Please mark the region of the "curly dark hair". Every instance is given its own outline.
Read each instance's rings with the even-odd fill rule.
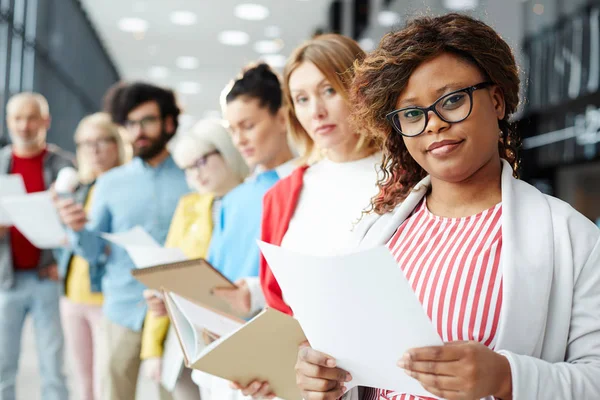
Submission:
[[[400,134],[396,133],[384,117],[395,108],[398,99],[413,72],[423,63],[444,53],[451,53],[476,66],[485,78],[500,88],[504,96],[506,110],[504,118],[498,121],[503,134],[498,146],[500,155],[512,165],[514,174],[518,176],[519,162],[518,155],[521,139],[508,119],[516,111],[519,101],[519,73],[511,48],[491,27],[480,21],[465,15],[453,13],[438,17],[422,17],[411,20],[403,29],[386,34],[382,39],[377,49],[368,55],[364,61],[355,65],[355,75],[350,92],[351,102],[354,106],[353,119],[383,146],[384,152],[382,167],[383,174],[378,184],[380,193],[372,200],[372,211],[381,214],[391,211],[406,198],[412,189],[427,173],[410,155]]]

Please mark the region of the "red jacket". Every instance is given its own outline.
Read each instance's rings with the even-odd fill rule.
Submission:
[[[261,240],[274,245],[280,246],[296,208],[303,185],[303,180],[304,174],[308,166],[304,166],[297,169],[290,175],[284,179],[280,180],[272,189],[267,192],[263,199],[262,227]],[[289,315],[293,314],[291,308],[284,302],[281,289],[266,261],[261,253],[260,264],[260,280],[262,289],[264,293],[267,305]]]

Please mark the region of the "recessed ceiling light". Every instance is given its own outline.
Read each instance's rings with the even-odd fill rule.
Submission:
[[[191,81],[187,81],[185,82],[181,82],[178,86],[178,91],[183,94],[197,94],[200,92],[201,88],[200,84],[197,82]]]
[[[464,11],[474,9],[478,6],[478,0],[444,0],[443,4],[445,8],[450,10],[457,11]]]
[[[224,31],[219,34],[218,39],[222,44],[234,46],[240,46],[244,45],[248,43],[250,39],[247,33],[242,31],[228,30],[229,31]]]
[[[264,31],[264,35],[268,38],[274,39],[280,37],[281,35],[281,30],[278,26],[272,25],[271,26],[267,26]]]
[[[129,32],[143,32],[147,31],[148,27],[148,22],[140,18],[131,17],[133,18],[123,18],[118,22],[118,26],[122,31]]]
[[[374,49],[375,47],[375,42],[373,39],[366,37],[361,39],[358,42],[361,48],[365,51],[370,51]]]
[[[542,15],[544,12],[544,5],[538,3],[533,6],[533,12],[538,15]]]
[[[387,27],[391,27],[399,23],[400,21],[400,15],[397,13],[392,11],[386,10],[384,10],[379,13],[377,17],[378,23],[382,26]]]
[[[188,11],[175,11],[170,14],[170,21],[174,24],[184,26],[189,26],[195,24],[197,20],[197,17],[195,13]]]
[[[167,78],[169,75],[169,70],[167,67],[161,66],[152,66],[148,71],[148,76],[153,79],[157,79],[158,80]]]
[[[178,68],[183,69],[194,69],[198,68],[199,64],[199,60],[195,57],[191,56],[182,56],[177,58],[175,62]]]
[[[249,3],[237,5],[234,10],[234,15],[241,19],[255,21],[260,21],[266,19],[269,15],[269,9],[262,5]]]
[[[286,57],[280,54],[268,54],[261,57],[262,60],[273,68],[283,68],[285,65],[287,60]]]
[[[283,42],[280,38],[275,40],[264,40],[258,41],[254,43],[254,49],[257,53],[262,54],[271,54],[279,52],[283,47]]]

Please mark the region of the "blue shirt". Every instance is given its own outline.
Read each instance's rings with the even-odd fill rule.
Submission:
[[[249,179],[224,196],[222,200],[219,218],[214,224],[213,233],[208,253],[208,261],[227,278],[233,282],[242,278],[258,276],[259,262],[259,250],[256,241],[260,236],[262,213],[262,203],[264,194],[280,179],[279,174],[274,170],[269,170]]]
[[[100,237],[98,233],[118,233],[127,231],[136,226],[141,226],[159,243],[164,243],[167,235],[171,220],[180,197],[189,192],[184,173],[170,156],[157,167],[151,167],[140,159],[136,158],[128,164],[109,171],[97,180],[92,200],[92,208],[88,216],[89,222],[81,232],[70,232],[71,243],[75,251],[90,262],[94,262],[106,254],[106,247],[109,246],[109,254],[106,261],[106,271],[102,283],[103,292],[105,296],[103,310],[107,318],[112,322],[135,331],[141,331],[146,312],[146,307],[143,298],[144,286],[133,278],[130,272],[135,267],[124,248],[109,243]]]

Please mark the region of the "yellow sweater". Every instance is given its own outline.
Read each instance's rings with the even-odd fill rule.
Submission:
[[[74,254],[71,259],[65,284],[65,296],[71,301],[78,304],[92,305],[101,306],[103,302],[103,297],[102,293],[93,293],[91,290],[89,270],[89,264],[84,258]],[[84,210],[89,213],[91,206],[91,201],[94,188],[93,185],[89,191],[84,204]]]
[[[189,259],[206,257],[213,229],[212,212],[214,196],[210,194],[191,193],[181,198],[175,211],[164,247],[180,248]],[[169,317],[155,317],[148,313],[145,320],[142,339],[141,359],[161,357],[163,350],[163,345],[169,326]]]

